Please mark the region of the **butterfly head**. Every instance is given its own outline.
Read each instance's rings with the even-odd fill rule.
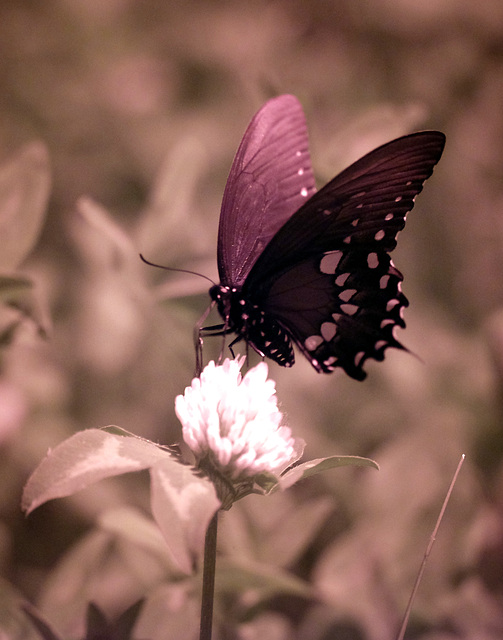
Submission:
[[[228,325],[231,311],[232,299],[233,294],[236,294],[236,289],[221,284],[212,286],[209,291],[209,294],[212,300],[216,303],[218,311],[226,323]]]

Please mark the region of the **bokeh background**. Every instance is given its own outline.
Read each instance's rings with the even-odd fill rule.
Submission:
[[[404,290],[410,301],[402,340],[411,352],[388,352],[384,363],[368,363],[368,379],[361,384],[341,375],[321,376],[302,360],[291,370],[270,367],[289,426],[307,441],[307,458],[336,454],[370,455],[382,470],[336,469],[272,498],[246,498],[221,519],[216,638],[228,639],[388,640],[395,637],[438,512],[461,453],[467,455],[414,604],[408,637],[435,640],[459,638],[495,639],[503,636],[503,439],[501,407],[503,376],[503,3],[499,0],[311,0],[186,1],[160,0],[2,0],[0,16],[0,217],[6,220],[0,240],[2,274],[31,279],[35,290],[20,293],[16,310],[3,304],[0,384],[0,627],[3,638],[38,638],[18,604],[29,600],[63,638],[83,638],[87,603],[92,600],[112,619],[140,598],[146,598],[134,637],[196,639],[200,578],[182,578],[150,544],[143,526],[149,517],[148,477],[138,474],[99,484],[74,497],[45,505],[26,519],[19,509],[23,483],[47,451],[77,430],[113,424],[166,445],[181,439],[173,400],[190,382],[195,364],[191,330],[209,302],[204,279],[152,269],[140,262],[138,252],[163,265],[192,269],[216,279],[216,240],[220,201],[234,152],[252,114],[272,95],[292,92],[303,102],[309,127],[312,159],[319,186],[369,149],[407,132],[433,127],[447,133],[447,149],[402,232],[393,260],[405,275]],[[218,354],[220,340],[205,342],[206,359]]]

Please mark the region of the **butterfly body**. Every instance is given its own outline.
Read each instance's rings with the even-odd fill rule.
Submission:
[[[210,289],[210,297],[216,302],[219,313],[227,322],[227,330],[235,333],[242,338],[261,356],[271,358],[282,366],[289,367],[293,365],[295,358],[292,343],[288,333],[274,317],[263,310],[259,304],[255,304],[242,295],[240,290],[220,285],[216,285]]]
[[[224,321],[223,332],[234,332],[260,354],[274,360],[283,367],[294,364],[293,342],[317,371],[328,373],[341,366],[351,377],[361,380],[366,376],[362,366],[368,358],[382,360],[387,347],[403,348],[394,335],[396,328],[405,326],[402,313],[408,302],[401,290],[402,277],[388,254],[396,247],[396,237],[405,224],[405,217],[441,155],[445,139],[441,132],[429,131],[402,137],[374,150],[343,171],[320,190],[316,191],[308,150],[306,125],[300,103],[292,96],[284,95],[269,101],[255,116],[247,129],[232,166],[223,199],[219,230],[218,259],[220,283],[209,290]]]

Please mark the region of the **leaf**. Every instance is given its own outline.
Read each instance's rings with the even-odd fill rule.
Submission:
[[[50,189],[50,170],[48,153],[45,146],[38,142],[34,142],[21,149],[14,158],[0,167],[0,236],[1,240],[0,263],[0,271],[14,271],[33,248],[38,239],[45,215]]]
[[[372,467],[379,470],[378,464],[374,461],[367,458],[356,456],[329,456],[331,457],[315,459],[301,464],[288,471],[280,478],[277,486],[274,490],[278,488],[283,490],[291,486],[300,480],[333,468],[347,466]]]
[[[207,167],[209,157],[197,136],[189,134],[182,137],[176,141],[160,168],[151,192],[147,208],[139,219],[133,234],[142,253],[151,256],[171,254],[170,259],[181,253],[188,255],[197,254],[197,247],[187,247],[187,243],[194,240],[187,232],[186,222],[194,207],[193,203],[196,186]]]
[[[23,297],[33,286],[32,281],[27,278],[20,276],[16,276],[0,275],[0,301],[6,303],[10,304],[23,299]]]
[[[195,475],[191,468],[177,463],[172,459],[158,462],[151,470],[151,504],[152,512],[174,558],[181,570],[188,574],[192,573],[195,558],[200,555],[203,549],[206,530],[211,519],[220,506],[213,484],[208,480]]]
[[[26,615],[31,621],[33,625],[37,630],[43,640],[60,640],[60,638],[51,627],[38,612],[35,608],[27,605],[23,605],[22,609]]]
[[[113,271],[122,272],[128,271],[132,274],[138,272],[139,262],[138,252],[129,236],[114,219],[107,209],[88,197],[82,197],[78,200],[76,215],[71,219],[73,237],[90,267],[106,268]]]
[[[171,554],[167,553],[165,540],[159,528],[153,520],[145,515],[137,509],[127,506],[121,506],[102,513],[99,517],[99,524],[102,529],[140,548],[154,556],[158,565],[164,567],[164,571],[173,572],[173,564]]]
[[[26,609],[33,613],[36,610],[27,602],[25,597],[10,583],[5,579],[0,577],[0,640],[40,640],[41,636],[36,630],[30,618],[26,614]],[[56,636],[52,637],[48,635],[48,640],[62,640]]]
[[[216,588],[221,592],[231,592],[234,596],[237,592],[252,589],[260,597],[264,599],[276,594],[288,594],[294,596],[308,598],[314,597],[314,593],[310,585],[292,574],[269,564],[233,559],[220,559],[216,579]]]
[[[49,452],[45,458],[30,477],[24,489],[21,507],[28,513],[46,501],[70,495],[101,479],[148,468],[161,459],[172,459],[171,454],[148,441],[133,437],[125,437],[114,435],[98,429],[89,429],[78,433],[68,439]]]
[[[104,430],[90,429],[76,434],[65,441],[48,454],[29,479],[23,493],[22,508],[28,513],[47,500],[70,495],[101,479],[147,468],[151,468],[151,502],[153,514],[177,566],[185,573],[191,574],[196,556],[202,551],[206,529],[211,518],[221,505],[211,482],[195,475],[191,468],[180,463],[170,452],[140,438],[115,435]]]
[[[0,345],[6,345],[10,343],[17,327],[23,320],[27,318],[33,321],[40,336],[47,337],[49,331],[50,323],[47,312],[38,292],[34,288],[33,283],[30,279],[20,276],[2,274],[0,278],[0,302],[16,312],[10,312],[6,309],[0,310]]]
[[[89,603],[87,614],[87,630],[85,640],[130,640],[135,625],[139,614],[144,603],[144,600],[139,600],[124,612],[115,620],[110,622],[99,608],[93,603]]]

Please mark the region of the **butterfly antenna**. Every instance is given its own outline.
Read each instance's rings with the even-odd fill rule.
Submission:
[[[154,263],[148,260],[140,253],[139,255],[141,260],[146,264],[153,267],[158,268],[169,271],[184,273],[201,277],[209,281],[212,285],[216,284],[212,279],[205,275],[197,272],[185,269],[165,266]]]
[[[460,459],[450,484],[434,528],[427,547],[411,593],[400,630],[396,640],[403,640],[410,616],[414,600],[418,590],[425,568],[428,559],[434,543],[448,503],[465,457],[464,453]]]

